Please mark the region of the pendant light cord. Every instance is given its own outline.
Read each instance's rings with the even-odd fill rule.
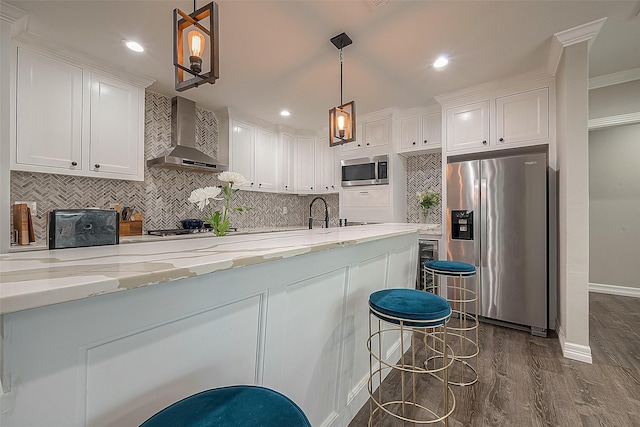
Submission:
[[[343,56],[342,47],[340,50],[340,105],[342,108],[343,102]]]
[[[193,9],[195,13],[196,9],[196,4],[197,0],[194,0],[193,5],[194,3],[194,5]]]

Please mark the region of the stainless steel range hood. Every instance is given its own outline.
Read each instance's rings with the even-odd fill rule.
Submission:
[[[171,140],[172,146],[161,156],[153,159],[147,160],[146,164],[150,167],[158,167],[182,170],[188,170],[203,173],[214,173],[228,170],[228,165],[222,164],[215,159],[200,151],[195,148],[196,144],[195,134],[196,130],[195,120],[196,118],[196,105],[193,101],[177,96],[172,99],[171,122]]]

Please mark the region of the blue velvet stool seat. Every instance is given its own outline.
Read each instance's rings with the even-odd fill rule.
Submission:
[[[449,375],[449,382],[454,385],[465,386],[474,384],[479,379],[475,367],[479,353],[478,336],[478,298],[476,280],[476,267],[472,264],[456,261],[435,260],[425,262],[423,270],[425,287],[425,291],[441,295],[447,299],[452,309],[452,319],[449,324],[450,342],[454,351],[456,361]]]
[[[367,344],[370,356],[370,372],[368,384],[371,409],[369,424],[391,425],[399,420],[417,424],[448,423],[448,418],[455,408],[455,397],[448,383],[447,371],[455,359],[447,340],[447,325],[452,313],[450,305],[447,300],[437,295],[414,289],[399,288],[376,291],[369,296],[369,337]],[[400,389],[386,385],[382,380],[388,375],[400,376]]]
[[[285,396],[273,390],[258,386],[238,385],[204,391],[188,397],[175,403],[159,412],[143,423],[140,427],[298,427],[312,427],[303,412],[295,403]]]

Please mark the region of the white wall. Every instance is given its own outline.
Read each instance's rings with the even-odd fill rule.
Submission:
[[[7,253],[9,248],[10,240],[10,223],[9,190],[10,174],[9,157],[10,153],[9,136],[9,105],[10,71],[11,33],[11,24],[3,19],[0,19],[0,129],[0,253]]]
[[[589,91],[589,118],[593,119],[620,115],[625,114],[640,112],[640,80],[636,80],[629,82],[603,87]]]
[[[565,47],[557,72],[557,153],[559,188],[559,306],[560,338],[564,355],[571,358],[591,362],[591,354],[589,344],[589,301],[588,290],[589,236],[588,163],[588,42],[584,41]]]
[[[636,123],[595,130],[589,133],[589,183],[590,248],[589,281],[594,284],[640,288],[640,278],[637,273],[637,265],[640,254],[640,222],[637,217],[640,212],[640,169],[637,164],[640,157],[640,123]],[[640,94],[637,100],[640,104]]]

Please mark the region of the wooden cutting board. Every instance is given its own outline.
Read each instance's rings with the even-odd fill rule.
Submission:
[[[28,245],[30,241],[29,230],[29,209],[27,204],[14,204],[13,207],[13,228],[16,233],[17,231],[16,243],[22,245]]]

